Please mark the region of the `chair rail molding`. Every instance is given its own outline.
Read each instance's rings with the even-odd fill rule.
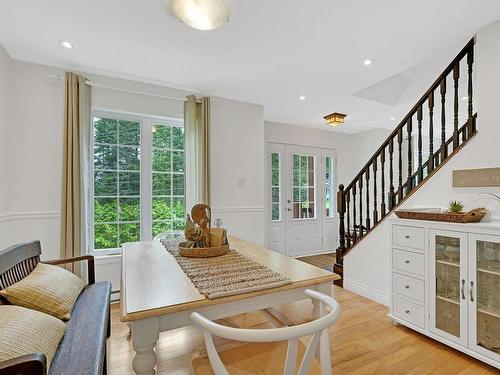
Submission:
[[[12,212],[0,213],[0,223],[11,221],[24,220],[41,220],[60,219],[60,211],[34,211],[32,212]]]
[[[212,212],[226,213],[241,212],[261,212],[265,211],[265,207],[263,206],[253,206],[237,207],[229,206],[227,207],[212,207]]]

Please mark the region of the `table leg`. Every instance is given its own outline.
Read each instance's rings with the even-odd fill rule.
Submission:
[[[138,375],[155,375],[156,373],[155,369],[157,358],[154,349],[159,336],[159,318],[150,318],[148,319],[139,320],[131,322],[132,343],[135,353],[132,365],[134,372]]]

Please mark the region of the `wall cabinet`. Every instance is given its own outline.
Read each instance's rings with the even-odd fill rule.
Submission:
[[[405,220],[396,219],[392,225],[392,262],[391,315],[396,321],[492,365],[500,369],[500,223],[476,224],[458,224]]]

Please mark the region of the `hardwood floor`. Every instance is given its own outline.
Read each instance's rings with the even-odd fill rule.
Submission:
[[[441,375],[452,374],[498,374],[498,370],[402,326],[394,324],[387,316],[388,308],[333,285],[333,295],[340,303],[343,309],[341,318],[330,330],[331,351],[334,374],[437,374]],[[190,374],[191,357],[194,350],[204,351],[203,339],[199,331],[193,326],[172,331],[161,333],[157,348],[158,365],[157,374],[184,375]],[[131,363],[133,356],[127,325],[119,321],[119,306],[115,303],[112,307],[112,334],[108,343],[109,375],[122,375],[133,374]],[[290,320],[296,323],[301,323],[309,320],[312,313],[312,304],[305,300],[279,307],[278,310]],[[255,328],[272,327],[260,312],[254,312],[237,316],[222,320],[224,324],[241,327]],[[220,348],[237,345],[226,340],[219,340],[215,343]]]
[[[332,267],[335,261],[335,253],[330,253],[328,254],[323,254],[311,256],[302,257],[298,258],[297,259],[316,266],[321,268]]]

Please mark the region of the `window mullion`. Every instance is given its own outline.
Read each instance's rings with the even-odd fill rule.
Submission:
[[[141,183],[141,240],[152,240],[152,120],[144,118],[141,122]]]

